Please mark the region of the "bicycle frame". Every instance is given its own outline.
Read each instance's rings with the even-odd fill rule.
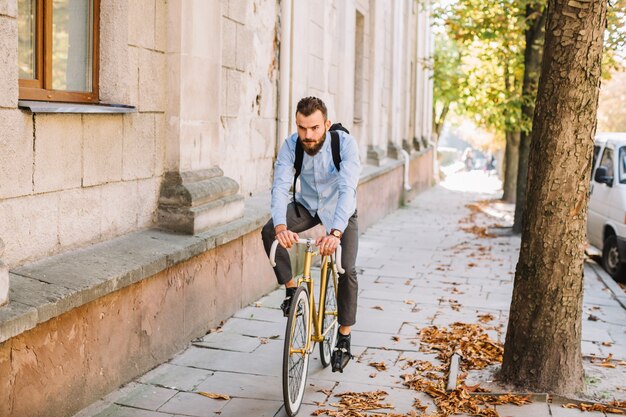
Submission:
[[[305,284],[308,291],[310,307],[307,340],[304,349],[290,349],[290,353],[297,353],[304,354],[312,351],[311,342],[323,342],[326,333],[334,326],[329,326],[327,330],[323,333],[321,332],[324,317],[321,313],[322,309],[316,307],[314,292],[314,282],[311,273],[312,258],[319,254],[316,249],[315,240],[311,239],[299,239],[297,243],[306,245],[303,273],[297,280],[297,286]],[[337,264],[333,256],[322,256],[322,263],[320,289],[320,306],[324,305],[326,298],[326,291],[328,275],[328,269],[330,266],[332,273],[332,278],[336,290],[338,284],[337,271],[344,273],[341,263],[341,246],[338,246],[336,253],[337,257]],[[277,239],[273,244],[270,251],[270,262],[272,266],[276,266],[275,259],[275,255],[278,244]],[[337,321],[337,311],[325,313],[334,316]]]
[[[314,282],[311,273],[312,258],[318,254],[313,241],[308,241],[306,245],[303,274],[298,278],[297,285],[299,286],[304,283],[307,287],[309,298],[310,311],[309,316],[309,334],[307,334],[307,341],[304,349],[290,349],[290,353],[303,353],[312,351],[312,346],[311,342],[323,342],[326,334],[333,326],[329,326],[322,334],[322,325],[324,318],[322,312],[323,308],[317,308],[315,301],[314,286]],[[322,256],[322,263],[319,300],[319,306],[323,306],[326,299],[326,292],[328,276],[328,269],[330,266],[332,273],[331,278],[334,282],[335,288],[337,288],[337,273],[334,267],[332,256]],[[337,311],[332,312],[326,312],[326,314],[335,316],[335,320],[337,320]],[[314,334],[310,334],[312,330]]]

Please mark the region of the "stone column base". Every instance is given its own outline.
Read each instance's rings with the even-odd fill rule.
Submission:
[[[379,147],[370,145],[369,144],[367,154],[367,163],[376,166],[380,166],[385,158],[386,154],[385,150]]]
[[[398,160],[402,160],[403,159],[401,154],[402,148],[399,144],[393,143],[389,142],[391,143],[388,143],[387,153],[388,157]]]
[[[180,173],[176,172],[166,173],[161,188],[157,214],[159,226],[165,229],[188,234],[197,234],[211,228],[225,224],[243,217],[244,204],[243,197],[237,194],[239,186],[236,181],[223,175],[223,171],[218,166],[210,169]]]
[[[416,137],[413,137],[412,144],[413,148],[418,152],[422,150],[423,144],[421,140]]]

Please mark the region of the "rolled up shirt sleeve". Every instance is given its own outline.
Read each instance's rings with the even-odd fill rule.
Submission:
[[[290,136],[284,142],[280,150],[275,164],[275,168],[271,202],[271,212],[274,225],[286,224],[286,213],[290,198],[289,193],[292,183],[294,175],[295,143]]]
[[[354,213],[356,209],[356,193],[360,175],[361,167],[358,151],[358,146],[356,141],[351,135],[345,135],[341,143],[341,160],[338,185],[338,199],[334,219],[332,223],[332,228],[343,232],[347,227],[349,219]]]

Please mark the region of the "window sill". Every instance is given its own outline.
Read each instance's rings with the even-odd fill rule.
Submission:
[[[28,110],[33,113],[62,113],[85,114],[120,114],[133,113],[137,111],[136,107],[132,106],[117,104],[84,104],[68,103],[52,102],[23,100],[18,100],[18,107],[22,109]]]

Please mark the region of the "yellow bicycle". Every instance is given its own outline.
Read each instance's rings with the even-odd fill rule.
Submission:
[[[314,239],[299,239],[297,243],[306,246],[303,274],[297,278],[298,288],[293,296],[287,322],[284,346],[282,375],[283,385],[283,396],[286,412],[291,417],[296,415],[302,403],[306,384],[309,356],[312,352],[315,343],[319,343],[321,364],[326,368],[331,362],[331,357],[336,341],[338,328],[337,313],[337,291],[338,273],[344,273],[341,264],[341,246],[337,248],[335,256],[322,256],[321,263],[319,298],[319,303],[316,308],[314,292],[314,281],[311,272],[312,261],[314,256],[319,255]],[[279,242],[274,240],[270,253],[270,263],[275,266],[275,253]]]

